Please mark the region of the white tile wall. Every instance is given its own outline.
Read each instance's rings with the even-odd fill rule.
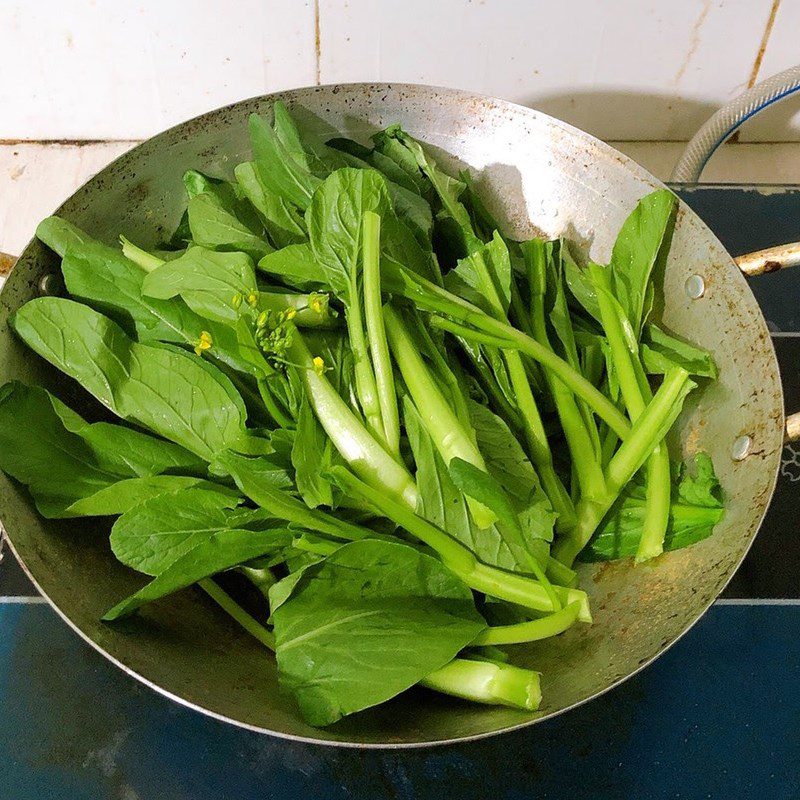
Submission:
[[[795,0],[782,0],[778,5],[774,23],[758,74],[758,80],[762,80],[785,69],[800,63],[800,3]],[[800,142],[800,100],[794,98],[766,110],[744,126],[740,134],[741,141],[773,141],[790,139]]]
[[[246,97],[292,86],[315,83],[314,0],[236,0],[232,2],[176,0],[31,0],[27,2],[0,0],[0,52],[4,55],[0,87],[0,139],[141,139],[204,111]]]
[[[724,2],[615,0],[611,2],[500,0],[477,2],[466,0],[405,0],[320,0],[321,76],[327,82],[364,80],[408,81],[467,88],[539,108],[605,139],[687,139],[718,105],[734,97],[747,83],[770,10],[771,0],[731,0]]]
[[[799,60],[800,0],[421,0],[64,0],[0,0],[0,139],[139,139],[202,111],[254,94],[316,82],[402,80],[457,86],[513,99],[555,114],[606,139],[686,139],[714,108],[748,86],[772,9],[777,9],[774,26],[763,53],[760,77]],[[749,127],[747,139],[800,140],[800,118],[790,120],[792,109],[786,107]]]

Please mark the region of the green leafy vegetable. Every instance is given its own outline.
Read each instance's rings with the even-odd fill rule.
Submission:
[[[280,530],[253,531],[232,529],[212,533],[207,539],[173,561],[146,586],[108,611],[102,618],[106,621],[113,621],[129,615],[141,606],[198,582],[207,577],[252,560],[285,545],[284,532]]]
[[[42,296],[14,313],[10,324],[24,343],[62,372],[117,416],[137,426],[87,420],[42,389],[12,383],[0,388],[0,468],[26,486],[44,517],[115,516],[110,544],[119,561],[153,580],[107,612],[109,622],[195,583],[245,630],[277,655],[280,677],[309,723],[322,726],[389,699],[416,684],[466,700],[534,711],[542,700],[540,678],[499,647],[556,636],[593,616],[573,563],[634,556],[640,562],[708,537],[724,513],[721,489],[709,457],[699,453],[691,467],[672,465],[665,440],[689,392],[718,374],[711,354],[662,327],[660,291],[675,219],[675,198],[664,189],[643,197],[622,225],[608,265],[595,263],[567,239],[514,241],[505,234],[480,186],[467,170],[449,175],[441,158],[395,124],[374,135],[370,146],[343,137],[309,112],[280,103],[248,120],[253,155],[233,167],[234,182],[192,168],[182,175],[187,207],[167,244],[152,246],[157,231],[136,243],[120,235],[121,249],[96,240],[62,218],[44,219],[36,233],[59,257],[69,299]],[[250,580],[262,607],[252,613],[238,602],[238,582]],[[221,584],[212,577],[230,569],[238,576]]]
[[[246,414],[241,398],[224,376],[210,366],[181,351],[134,342],[111,320],[74,301],[58,298],[41,298],[28,302],[13,318],[14,329],[31,348],[75,380],[118,416],[137,422],[204,458],[228,448],[251,448],[259,444],[244,428]]]
[[[161,474],[170,471],[200,472],[204,465],[188,452],[172,444],[124,427],[105,423],[90,425],[44,390],[13,382],[0,388],[0,468],[28,486],[39,510],[46,517],[90,516],[119,514],[140,501],[159,494],[176,492],[189,485],[206,483],[198,477]]]
[[[271,613],[275,628],[276,652],[281,682],[293,690],[305,719],[313,725],[327,725],[346,715],[388,700],[448,663],[486,627],[475,608],[470,590],[439,561],[406,545],[377,541],[354,542],[337,550],[319,565],[310,567],[294,586],[290,597]]]

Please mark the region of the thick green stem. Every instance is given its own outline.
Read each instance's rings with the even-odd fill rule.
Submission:
[[[446,465],[454,458],[460,458],[485,472],[486,468],[484,460],[473,439],[463,428],[446,397],[441,392],[416,348],[412,339],[399,316],[389,305],[383,311],[391,350],[425,428]],[[487,528],[497,520],[496,515],[484,505],[467,496],[471,514],[480,528]]]
[[[560,634],[569,628],[578,620],[580,611],[580,603],[574,602],[562,609],[540,619],[505,626],[489,627],[472,642],[473,646],[516,644],[540,640]]]
[[[381,219],[377,214],[367,211],[362,220],[364,301],[366,325],[376,384],[385,440],[388,451],[396,460],[400,460],[399,442],[400,438],[399,417],[393,371],[386,336],[382,311],[380,268],[380,229]]]
[[[295,312],[293,319],[294,324],[302,328],[330,328],[336,325],[336,314],[330,310],[329,295],[324,293],[301,294],[293,293],[283,293],[268,291],[260,291],[258,297],[258,308],[263,310],[282,311],[293,308]]]
[[[423,342],[425,349],[425,354],[431,362],[438,376],[446,388],[452,402],[454,412],[464,428],[475,442],[474,429],[472,428],[468,405],[457,376],[442,354],[430,334],[424,320],[417,310],[413,309],[415,327]]]
[[[553,556],[570,567],[576,556],[588,542],[595,530],[618,496],[622,489],[662,440],[680,412],[684,398],[695,385],[689,378],[688,373],[678,366],[668,371],[661,386],[644,412],[635,422],[629,434],[609,463],[605,473],[607,491],[603,498],[592,500],[585,499],[579,503],[577,524],[569,534],[555,544]]]
[[[483,660],[479,661],[457,658],[420,681],[421,685],[443,693],[479,703],[508,706],[534,712],[541,702],[541,693],[539,673],[501,662]]]
[[[665,535],[668,526],[671,501],[671,476],[670,461],[666,443],[662,442],[653,452],[647,463],[646,482],[647,488],[646,493],[645,516],[643,522],[642,531],[635,558],[636,562],[643,562],[659,555],[663,552]]]
[[[487,314],[479,308],[419,276],[404,271],[405,284],[400,285],[392,284],[390,288],[397,291],[420,307],[432,312],[451,316],[459,325],[440,326],[469,340],[476,333],[486,333],[503,339],[505,348],[519,350],[552,372],[575,394],[580,398],[624,440],[630,429],[630,423],[612,402],[567,362],[516,328]]]
[[[588,270],[595,287],[603,326],[610,348],[622,395],[630,417],[634,422],[643,412],[646,404],[653,396],[639,360],[638,346],[634,349],[631,335],[626,336],[625,326],[629,322],[621,317],[622,311],[613,299],[608,269],[592,263]],[[649,459],[646,472],[646,509],[641,539],[636,557],[636,561],[644,561],[663,553],[663,543],[668,523],[671,497],[671,480],[669,456],[666,445],[663,441],[653,452]]]
[[[301,335],[294,329],[292,333],[288,356],[298,366],[310,402],[319,421],[340,454],[356,473],[369,483],[403,502],[413,509],[417,506],[419,495],[413,479],[406,469],[388,454],[382,445],[364,427],[325,376],[322,370],[317,369]]]
[[[365,333],[357,280],[355,273],[351,278],[349,292],[349,301],[346,306],[345,313],[350,344],[353,355],[353,365],[357,395],[369,430],[382,445],[386,445],[382,416],[378,399],[375,377],[369,355]]]
[[[546,377],[566,439],[579,485],[582,494],[588,497],[600,497],[605,491],[605,483],[601,466],[595,456],[594,446],[583,417],[573,394],[563,382],[547,371]],[[544,304],[544,295],[540,288],[532,285],[531,307],[534,338],[542,345],[552,349],[547,332]]]
[[[274,634],[259,623],[237,603],[211,578],[199,580],[198,585],[227,613],[243,628],[269,649],[275,651],[275,639]]]
[[[151,272],[166,262],[164,260],[146,251],[134,244],[124,236],[120,235],[119,239],[122,246],[122,251],[124,256],[135,263],[142,269],[147,272]]]
[[[543,488],[558,515],[556,525],[559,530],[567,530],[574,522],[574,509],[570,498],[553,467],[552,455],[537,405],[533,396],[527,374],[520,354],[514,350],[502,349],[502,353],[515,394],[529,455],[539,474]],[[488,300],[494,318],[508,325],[507,310],[497,288],[496,276],[492,274],[481,252],[476,250],[470,257],[483,294]]]
[[[343,467],[334,467],[331,471],[332,476],[342,488],[363,499],[381,513],[438,553],[442,561],[472,589],[539,611],[555,611],[547,590],[541,583],[525,576],[507,572],[478,562],[471,551],[444,531],[358,479]],[[587,595],[580,590],[554,586],[555,593],[562,605],[578,601],[581,605],[580,620],[591,621]]]

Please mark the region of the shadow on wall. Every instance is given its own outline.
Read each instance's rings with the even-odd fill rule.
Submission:
[[[581,91],[558,94],[532,95],[528,98],[520,98],[520,103],[562,120],[604,140],[632,141],[643,140],[688,140],[718,108],[718,104],[667,94],[647,94],[599,89],[594,91]]]

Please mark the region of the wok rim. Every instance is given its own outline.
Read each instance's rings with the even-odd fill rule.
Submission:
[[[492,730],[444,739],[401,742],[362,742],[307,736],[280,731],[242,721],[197,704],[161,686],[118,659],[91,638],[43,590],[14,546],[12,537],[0,519],[0,529],[12,553],[35,588],[62,620],[96,651],[124,673],[166,698],[210,718],[242,729],[295,743],[352,749],[399,750],[443,747],[509,734],[555,718],[586,704],[618,687],[644,670],[685,636],[703,618],[718,599],[740,568],[760,530],[773,498],[780,470],[778,457],[770,484],[769,492],[750,537],[739,558],[716,593],[678,635],[631,671],[598,691],[567,706],[547,713],[533,712],[530,719]],[[179,129],[238,106],[255,102],[269,103],[281,99],[294,100],[315,92],[360,89],[426,92],[488,103],[529,116],[539,117],[615,157],[625,171],[640,171],[655,187],[672,189],[631,158],[600,139],[566,122],[530,107],[483,93],[435,85],[401,82],[377,82],[364,81],[308,85],[244,98],[209,110],[171,126],[141,141],[115,158],[75,189],[51,214],[56,214],[92,181],[101,176],[134,151],[145,146],[152,146],[154,141]],[[777,370],[781,401],[779,422],[782,430],[786,418],[783,388],[771,335],[769,348]],[[737,271],[733,258],[706,223],[692,210],[688,209],[702,227],[703,233],[718,244]],[[749,285],[745,284],[753,305],[763,320],[763,313]],[[36,240],[35,233],[20,253],[20,259]],[[0,295],[5,289],[7,280],[0,290]]]

